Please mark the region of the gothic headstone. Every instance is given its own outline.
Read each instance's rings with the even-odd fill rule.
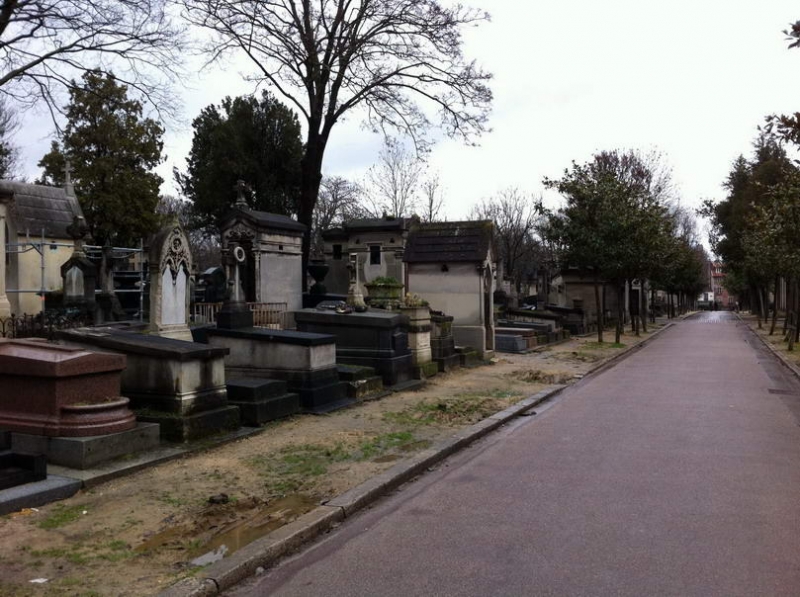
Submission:
[[[149,259],[150,277],[150,328],[151,332],[163,337],[192,341],[192,336],[188,327],[190,304],[190,273],[192,269],[192,258],[187,237],[181,226],[176,222],[159,231],[151,242]]]
[[[83,246],[85,238],[88,232],[88,227],[82,217],[74,215],[73,222],[66,230],[73,240],[74,244],[73,255],[61,267],[64,297],[63,302],[65,307],[78,308],[89,310],[94,310],[95,304],[96,266],[86,257]]]

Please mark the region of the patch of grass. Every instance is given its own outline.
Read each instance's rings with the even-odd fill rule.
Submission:
[[[626,345],[623,343],[610,342],[606,342],[600,343],[595,341],[593,342],[586,342],[580,345],[582,349],[588,349],[592,350],[595,349],[616,348],[614,349],[624,348]]]
[[[424,400],[401,411],[384,413],[384,420],[403,426],[426,425],[441,425],[445,426],[469,424],[483,419],[494,414],[506,406],[509,400],[520,395],[506,390],[494,389],[483,392],[473,392],[457,394],[451,398],[442,398],[435,400]]]
[[[561,371],[551,372],[547,372],[535,369],[521,370],[515,371],[511,374],[514,378],[524,382],[546,384],[562,384],[572,379],[573,375],[570,373]]]
[[[353,452],[340,442],[334,445],[312,444],[304,444],[287,446],[276,453],[249,458],[245,461],[266,478],[266,485],[273,494],[283,495],[299,492],[309,480],[327,473],[330,466],[336,463],[354,459]]]
[[[168,492],[162,492],[158,497],[159,500],[173,507],[179,508],[184,506],[189,505],[190,501],[184,497],[175,496]]]
[[[394,448],[401,448],[406,445],[413,443],[415,439],[414,435],[407,431],[394,432],[383,434],[361,444],[360,449],[359,460],[365,460],[370,459],[380,455]]]
[[[40,522],[38,526],[43,529],[52,529],[61,527],[77,520],[82,516],[82,512],[86,509],[86,505],[67,506],[63,504],[57,504],[49,516]]]

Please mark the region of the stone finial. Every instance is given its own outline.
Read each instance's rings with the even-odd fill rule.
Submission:
[[[246,181],[239,179],[234,187],[237,193],[237,198],[235,204],[236,207],[245,209],[249,207],[246,200],[245,193],[251,190],[249,186],[244,182]]]
[[[74,252],[77,254],[83,254],[83,243],[89,230],[83,217],[74,214],[72,223],[65,229],[74,242]]]

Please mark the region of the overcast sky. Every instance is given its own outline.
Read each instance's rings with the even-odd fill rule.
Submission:
[[[542,177],[558,177],[573,161],[587,161],[595,151],[618,148],[657,149],[668,159],[685,205],[697,206],[703,198],[723,198],[721,185],[735,156],[748,153],[757,128],[767,114],[800,112],[800,50],[789,51],[782,31],[800,16],[800,4],[786,0],[557,0],[478,0],[467,3],[489,10],[493,20],[465,34],[465,53],[495,75],[491,85],[495,98],[489,131],[475,148],[447,140],[439,143],[430,156],[431,167],[439,172],[446,191],[446,210],[449,220],[466,217],[474,203],[512,185],[535,194],[543,193]],[[382,139],[360,128],[357,114],[336,126],[325,157],[324,172],[359,179],[375,161]],[[219,102],[225,95],[239,95],[253,90],[240,76],[252,69],[243,61],[226,68],[203,71],[184,94],[186,121],[191,121],[205,105]],[[45,118],[28,117],[18,137],[29,179],[39,174],[35,164],[48,149],[49,126]],[[191,126],[172,128],[165,137],[166,162],[159,170],[165,181],[161,191],[176,194],[171,172],[174,165],[183,168],[191,143]]]

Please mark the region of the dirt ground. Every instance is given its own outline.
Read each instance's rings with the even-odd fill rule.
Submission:
[[[492,364],[435,376],[423,389],[395,394],[323,416],[298,416],[265,426],[259,434],[105,483],[61,502],[0,517],[0,595],[151,596],[181,578],[197,574],[205,566],[392,466],[395,462],[554,383],[570,383],[615,354],[649,337],[624,336],[622,344],[612,345],[613,335],[607,332],[605,344],[597,345],[596,337],[578,338],[534,353],[515,355],[499,353]]]

